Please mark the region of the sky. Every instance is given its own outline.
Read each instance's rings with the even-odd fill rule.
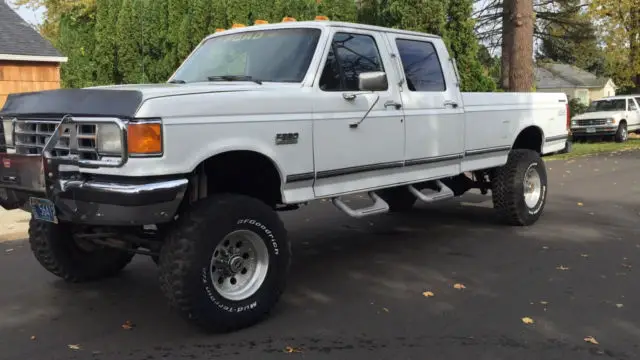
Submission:
[[[37,25],[41,23],[44,12],[44,7],[37,10],[33,10],[29,8],[25,7],[20,7],[22,8],[17,9],[18,14],[26,21],[31,24]],[[13,5],[13,0],[8,0],[7,2],[13,9],[17,8]]]

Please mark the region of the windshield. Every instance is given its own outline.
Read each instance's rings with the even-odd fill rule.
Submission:
[[[612,100],[599,100],[591,102],[591,103],[586,112],[612,111],[626,111],[626,99],[614,99]]]
[[[202,44],[179,68],[172,79],[175,82],[231,81],[236,80],[264,82],[301,82],[306,74],[320,36],[320,30],[307,28],[260,30],[213,37]]]

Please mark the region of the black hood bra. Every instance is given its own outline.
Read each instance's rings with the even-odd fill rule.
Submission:
[[[36,92],[9,94],[4,106],[0,112],[0,116],[5,117],[55,116],[63,116],[69,114],[75,116],[80,116],[130,118],[134,117],[143,100],[143,94],[137,90],[77,89],[60,89]]]

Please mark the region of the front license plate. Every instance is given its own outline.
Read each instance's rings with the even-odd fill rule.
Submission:
[[[54,223],[57,223],[57,219],[56,215],[55,206],[53,202],[47,199],[37,198],[31,197],[30,200],[31,211],[34,218],[38,220]]]
[[[592,127],[591,128],[587,128],[586,131],[588,133],[595,133],[596,131],[596,129]]]

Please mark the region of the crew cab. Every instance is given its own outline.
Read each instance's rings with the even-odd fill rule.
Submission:
[[[462,93],[456,65],[441,37],[417,32],[331,21],[288,22],[241,27],[214,33],[200,43],[165,84],[122,85],[11,94],[1,112],[6,150],[0,154],[0,204],[7,209],[22,208],[33,213],[28,237],[35,257],[46,270],[72,283],[111,277],[124,268],[135,254],[150,255],[158,265],[160,285],[172,305],[190,321],[209,331],[231,331],[258,323],[274,307],[285,288],[291,256],[290,240],[277,211],[292,210],[315,200],[328,199],[345,214],[358,218],[411,209],[418,200],[429,203],[459,196],[474,188],[492,196],[497,216],[511,226],[533,225],[541,216],[547,197],[547,174],[542,156],[565,149],[568,133],[567,97],[562,93]],[[350,207],[344,196],[366,192],[372,204],[364,208]]]
[[[617,142],[623,142],[627,141],[629,132],[636,132],[640,131],[640,95],[626,95],[624,96],[615,96],[602,98],[591,102],[585,113],[574,116],[571,121],[571,131],[573,140],[578,141],[595,136],[613,136]]]

